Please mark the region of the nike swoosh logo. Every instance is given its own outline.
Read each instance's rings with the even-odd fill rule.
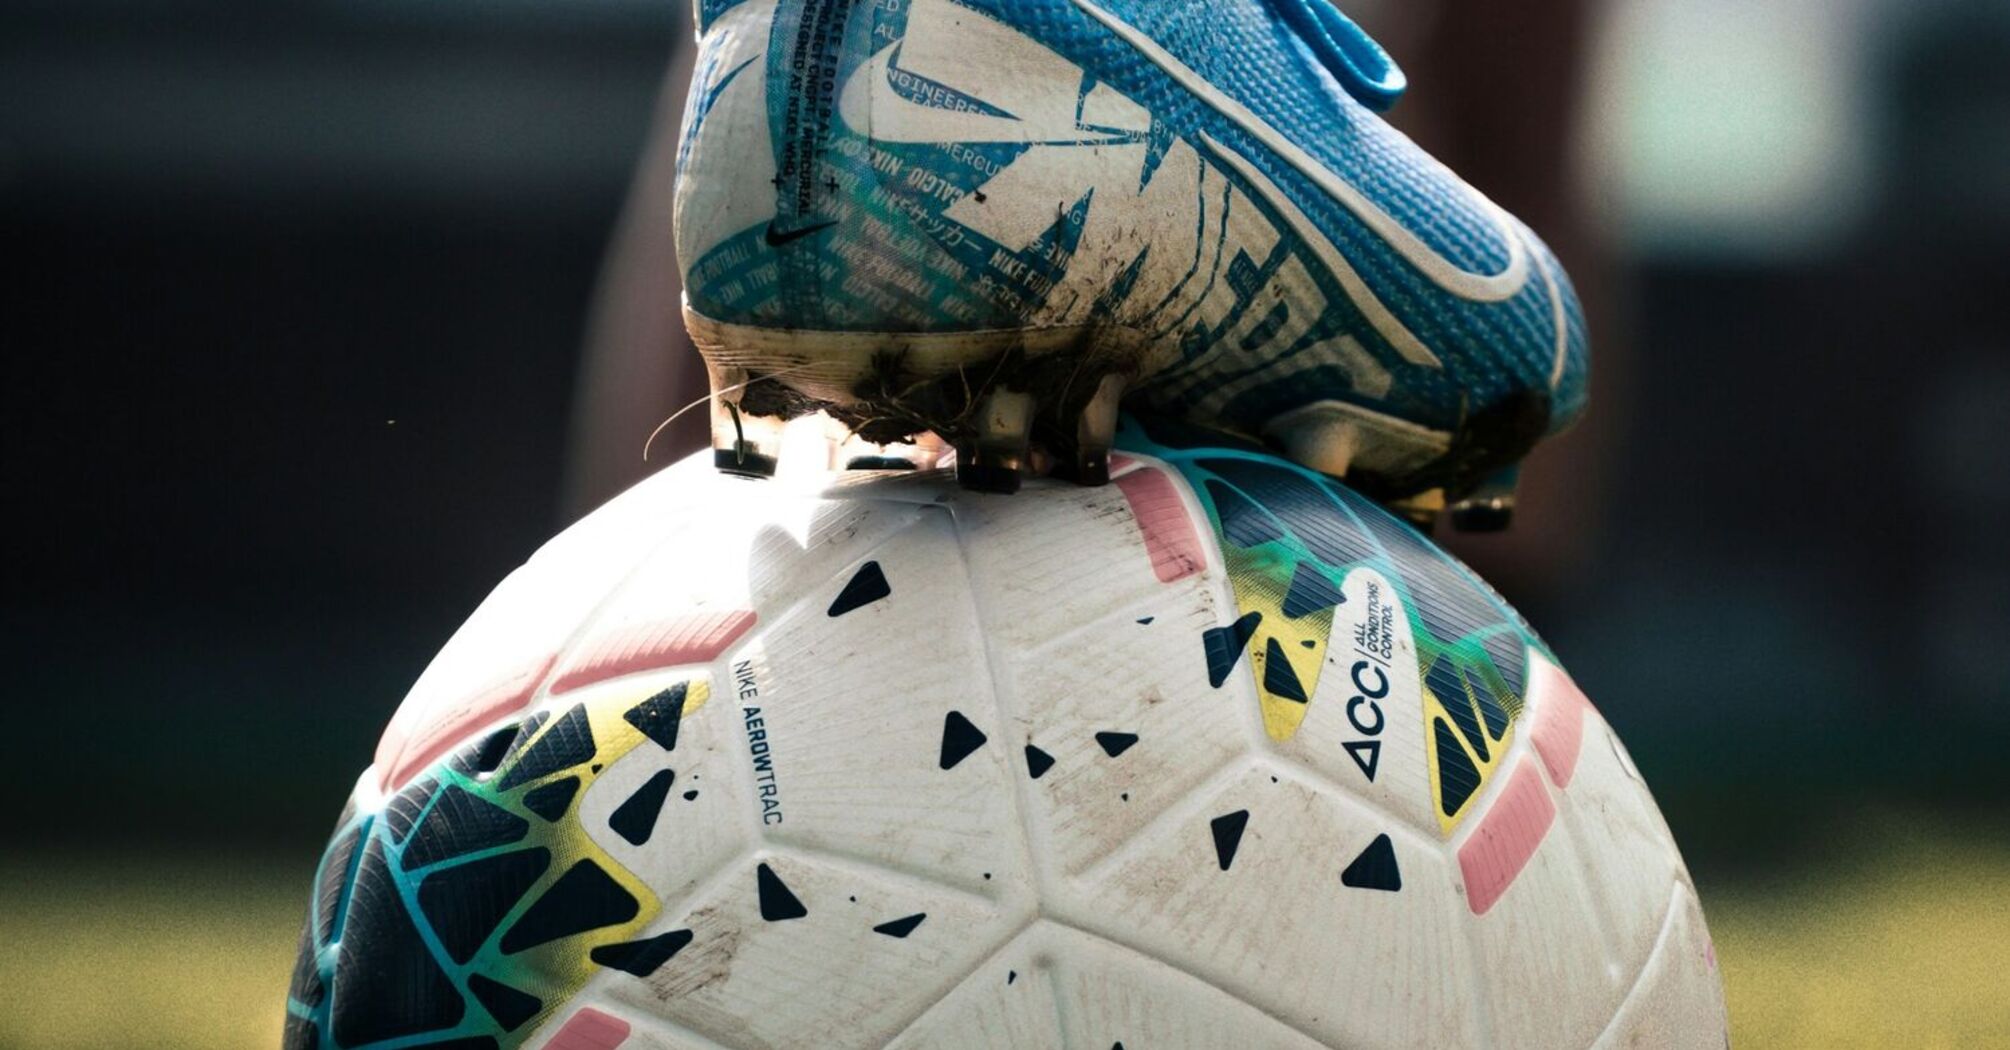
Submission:
[[[768,225],[764,238],[767,245],[778,248],[813,235],[838,224],[835,219],[791,230],[781,230],[772,222]]]
[[[1503,302],[1521,294],[1528,284],[1532,268],[1528,246],[1503,211],[1478,192],[1452,178],[1494,222],[1510,253],[1507,267],[1498,274],[1473,273],[1446,258],[1365,195],[1246,106],[1226,94],[1143,32],[1089,0],[1072,0],[1078,8],[1122,38],[1173,79],[1285,161],[1361,221],[1401,257],[1445,291],[1473,302]]]
[[[1065,92],[1044,100],[1040,112],[1001,115],[962,108],[943,108],[914,101],[897,88],[898,78],[918,76],[897,63],[904,42],[894,42],[853,72],[839,95],[838,111],[845,124],[866,138],[890,143],[1006,143],[1016,145],[1092,145],[1131,141],[1144,134],[1085,130],[1077,124],[1077,80],[1067,82]],[[1024,38],[1027,45],[1041,47],[1030,38]]]

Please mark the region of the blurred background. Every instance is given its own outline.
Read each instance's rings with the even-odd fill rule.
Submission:
[[[669,242],[667,157],[690,22],[674,0],[5,0],[0,5],[0,428],[7,503],[0,616],[10,728],[0,749],[0,1047],[274,1046],[305,892],[329,822],[407,685],[487,589],[559,527],[649,471],[640,450],[653,427],[689,399]],[[1529,614],[1633,748],[1696,872],[1724,960],[1736,1034],[1744,1046],[2010,1046],[2010,779],[2010,451],[2010,326],[1995,311],[2010,283],[2010,9],[2003,0],[1343,0],[1412,73],[1397,122],[1553,241],[1593,306],[1598,373],[1593,417],[1532,461],[1524,518],[1509,537],[1454,544]]]

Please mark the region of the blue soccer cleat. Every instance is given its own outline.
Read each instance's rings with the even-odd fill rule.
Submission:
[[[1384,497],[1474,497],[1472,521],[1506,509],[1507,493],[1486,486],[1583,409],[1588,355],[1580,307],[1561,267],[1534,234],[1377,117],[1405,88],[1404,76],[1374,41],[1325,0],[700,0],[701,52],[681,149],[676,230],[687,290],[687,322],[713,376],[717,459],[725,470],[771,473],[783,421],[821,409],[871,443],[892,444],[929,431],[956,447],[967,485],[1010,491],[1037,447],[1051,452],[1057,469],[1089,484],[1105,480],[1119,401],[1266,441],[1298,461]]]

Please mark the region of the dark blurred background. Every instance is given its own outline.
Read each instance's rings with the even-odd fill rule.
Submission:
[[[640,449],[656,422],[704,390],[681,388],[663,137],[674,131],[689,17],[671,0],[5,0],[0,5],[0,306],[6,510],[0,628],[11,720],[1,768],[0,1048],[140,1045],[112,1034],[150,1009],[197,1047],[274,1043],[297,912],[327,824],[408,683],[487,590],[557,528],[649,470]],[[1593,306],[1599,372],[1592,420],[1532,461],[1526,514],[1508,538],[1454,543],[1525,609],[1629,743],[1696,870],[1723,945],[1738,1032],[1747,1045],[1876,1045],[1871,1023],[2010,1040],[2002,1002],[1897,967],[2010,965],[2010,859],[2003,754],[2010,732],[2010,327],[1997,312],[2010,288],[2010,4],[2000,0],[1384,0],[1341,4],[1382,36],[1415,82],[1397,122],[1555,243]]]

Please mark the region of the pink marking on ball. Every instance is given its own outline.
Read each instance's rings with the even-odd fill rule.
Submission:
[[[758,618],[753,610],[734,610],[725,612],[685,615],[592,633],[582,645],[579,654],[554,683],[553,693],[560,694],[633,673],[711,663],[751,629]]]
[[[1475,915],[1483,915],[1495,905],[1532,858],[1556,819],[1555,805],[1530,761],[1526,757],[1518,760],[1500,797],[1494,801],[1469,839],[1457,852],[1466,887],[1469,906]]]
[[[1177,484],[1163,468],[1153,467],[1132,472],[1116,479],[1114,483],[1123,493],[1141,529],[1154,572],[1161,583],[1171,583],[1202,573],[1206,564],[1206,556],[1197,530]]]
[[[1586,717],[1593,709],[1588,699],[1566,673],[1546,660],[1533,657],[1530,662],[1530,684],[1528,700],[1533,712],[1530,733],[1532,745],[1558,788],[1567,788],[1572,781],[1581,750]]]
[[[1110,473],[1113,480],[1118,477],[1138,469],[1142,464],[1137,458],[1120,452],[1112,452],[1109,458]]]
[[[545,1050],[614,1050],[626,1041],[632,1030],[628,1022],[590,1007],[585,1007],[576,1012],[566,1023],[545,1045]]]
[[[555,662],[549,655],[522,665],[458,700],[400,709],[380,740],[374,760],[385,795],[398,791],[478,730],[526,707]]]

